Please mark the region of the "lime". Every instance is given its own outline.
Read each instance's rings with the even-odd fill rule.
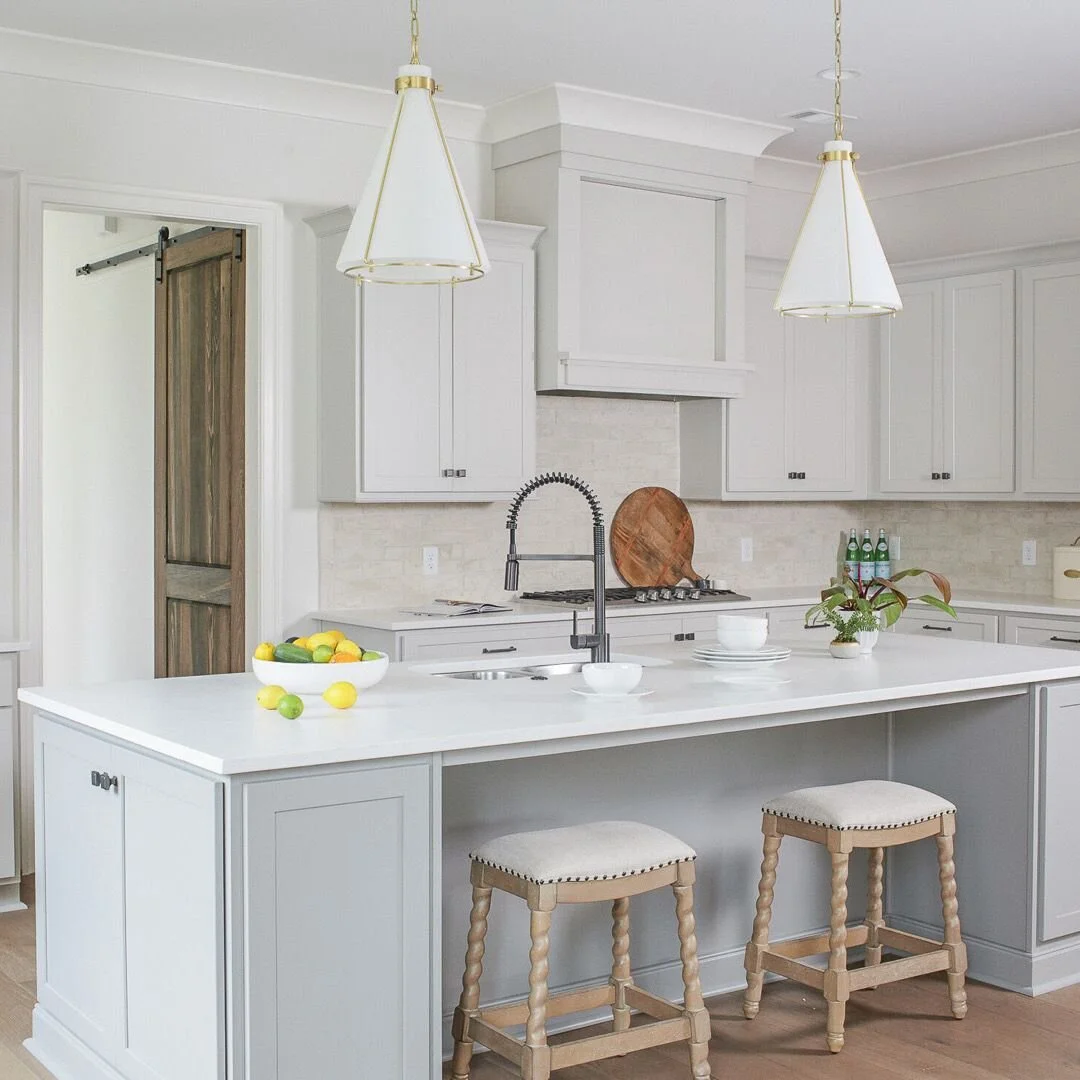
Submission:
[[[285,693],[278,702],[277,709],[281,716],[288,719],[296,719],[302,714],[304,707],[302,700],[295,694]]]
[[[286,696],[286,692],[283,687],[276,685],[268,685],[262,687],[257,694],[257,701],[260,706],[268,710],[273,710],[277,708],[281,700]]]
[[[372,661],[381,659],[382,654],[376,651],[370,651],[366,650],[362,652],[360,659],[363,661]]]
[[[337,709],[346,709],[354,705],[358,697],[356,688],[352,683],[341,681],[331,685],[323,694],[323,698],[328,704]]]
[[[255,659],[263,661],[274,661],[274,651],[275,647],[272,642],[262,642],[256,648],[253,655]]]
[[[328,663],[334,654],[334,649],[332,645],[328,644],[321,644],[316,647],[312,654],[313,662],[319,664]]]

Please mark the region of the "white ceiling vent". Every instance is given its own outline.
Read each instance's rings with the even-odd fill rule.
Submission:
[[[792,120],[804,123],[821,125],[832,124],[834,120],[834,112],[814,108],[810,109],[799,110],[782,115],[781,119]],[[857,120],[858,117],[843,113],[844,120]]]

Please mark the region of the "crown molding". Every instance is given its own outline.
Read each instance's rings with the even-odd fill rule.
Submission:
[[[1080,130],[1073,130],[942,157],[860,173],[870,200],[901,196],[923,191],[944,188],[1080,163]]]
[[[326,120],[385,128],[392,117],[394,90],[337,82],[5,29],[0,29],[0,72],[132,92],[152,94]],[[483,141],[485,110],[480,106],[439,98],[439,115],[448,138]],[[387,64],[387,85],[391,85],[395,67]]]
[[[756,157],[776,139],[792,131],[789,127],[570,85],[557,83],[494,104],[487,109],[486,139],[494,144],[534,132],[562,125],[641,137]]]

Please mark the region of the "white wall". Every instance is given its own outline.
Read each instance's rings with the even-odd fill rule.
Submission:
[[[43,676],[45,683],[91,682],[154,676],[154,262],[145,257],[83,277],[75,277],[74,267],[154,241],[160,222],[120,218],[117,234],[104,233],[102,216],[49,210],[45,217],[43,376]]]

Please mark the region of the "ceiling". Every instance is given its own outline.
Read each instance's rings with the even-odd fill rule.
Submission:
[[[487,105],[556,81],[770,122],[796,109],[832,107],[831,85],[815,74],[832,63],[832,11],[828,0],[544,0],[420,0],[424,61],[431,64],[449,99]],[[1073,0],[849,0],[844,11],[844,65],[861,70],[863,77],[845,84],[844,111],[857,117],[846,127],[867,171],[1080,127],[1080,95],[1077,80],[1080,2]],[[397,65],[407,60],[408,0],[60,0],[0,0],[0,26],[108,44],[365,85],[390,86]],[[830,128],[800,125],[798,131],[773,143],[768,154],[811,161]]]

